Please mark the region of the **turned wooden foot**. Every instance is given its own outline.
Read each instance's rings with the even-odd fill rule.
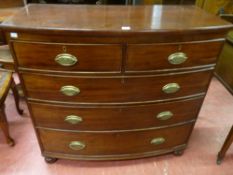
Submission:
[[[23,114],[23,110],[21,109],[20,108],[19,104],[20,100],[19,97],[20,99],[19,93],[17,87],[17,86],[14,81],[13,79],[12,82],[11,87],[15,101],[16,108],[18,113],[21,115]]]
[[[48,157],[43,158],[45,159],[46,163],[47,163],[51,164],[56,162],[58,159],[56,158]]]
[[[179,156],[183,155],[184,151],[184,149],[180,149],[182,150],[175,150],[174,153],[175,156]]]

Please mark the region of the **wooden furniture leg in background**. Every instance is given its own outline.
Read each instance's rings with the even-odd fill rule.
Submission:
[[[233,125],[223,145],[219,153],[218,152],[217,160],[217,164],[221,164],[222,161],[228,149],[233,141]]]
[[[9,133],[9,128],[5,112],[5,101],[7,96],[10,89],[11,88],[12,88],[14,97],[15,99],[16,106],[19,113],[20,114],[24,113],[22,112],[24,111],[19,108],[19,98],[15,83],[13,79],[12,74],[11,72],[6,72],[0,71],[0,83],[1,81],[0,88],[0,127],[2,130],[5,136],[7,142],[10,146],[14,146],[14,141],[11,137]]]
[[[21,115],[23,114],[23,110],[21,108],[20,110],[19,101],[20,100],[19,93],[17,88],[17,84],[16,86],[15,82],[13,78],[12,79],[11,87],[15,101],[16,108],[18,113]]]
[[[9,133],[9,128],[5,113],[5,106],[3,103],[0,108],[0,126],[3,132],[7,142],[10,146],[14,146],[15,144],[14,140],[12,139]]]

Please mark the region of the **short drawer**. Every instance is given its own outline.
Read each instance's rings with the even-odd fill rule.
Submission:
[[[27,97],[35,99],[76,103],[112,103],[135,102],[139,102],[161,100],[186,96],[193,95],[206,92],[209,81],[212,74],[210,70],[201,72],[181,74],[168,74],[163,76],[135,77],[93,77],[59,76],[36,74],[23,73],[22,76],[26,90]]]
[[[217,41],[213,42],[202,42],[184,43],[178,44],[180,43],[168,44],[132,44],[128,45],[126,65],[126,72],[135,71],[146,71],[166,69],[171,69],[188,67],[192,67],[204,65],[211,64],[215,63],[221,48],[222,49],[223,41]]]
[[[37,69],[57,71],[73,71],[96,72],[121,72],[122,54],[122,49],[121,45],[113,44],[67,44],[45,43],[34,43],[18,42],[14,42],[13,45],[19,67],[27,68],[32,69]]]
[[[43,149],[43,151],[48,152],[70,154],[99,156],[104,155],[130,154],[156,151],[156,150],[172,148],[180,145],[185,144],[191,132],[193,124],[189,124],[181,126],[156,130],[135,131],[125,132],[76,132],[58,131],[52,130],[38,129],[39,134]]]
[[[106,130],[123,130],[143,128],[147,128],[164,126],[181,122],[185,122],[196,118],[202,102],[203,100],[203,96],[202,98],[185,100],[181,101],[167,103],[144,105],[127,106],[103,107],[94,107],[88,106],[82,107],[51,105],[36,103],[30,103],[32,114],[37,126],[51,128],[59,129],[78,130],[101,131]]]

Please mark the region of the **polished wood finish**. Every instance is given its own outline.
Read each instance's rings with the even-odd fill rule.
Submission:
[[[177,98],[194,95],[199,95],[205,93],[213,71],[207,71],[180,73],[172,75],[173,74],[163,74],[160,76],[132,76],[124,77],[120,76],[116,77],[79,77],[59,76],[25,73],[21,74],[22,79],[25,84],[25,92],[28,98],[46,101],[46,100],[51,101],[75,103],[85,103],[89,104],[92,103],[96,104],[101,103],[105,104],[110,103],[114,104],[142,102],[146,101],[148,102],[152,101],[167,100],[173,98]],[[70,85],[80,88],[80,93],[73,96],[67,96],[61,93],[61,87]],[[181,87],[179,91],[171,94],[167,94],[162,91],[162,88],[166,85],[173,82],[178,83]]]
[[[60,71],[72,71],[101,72],[110,71],[120,72],[121,68],[122,46],[120,45],[110,45],[104,44],[100,45],[82,44],[65,44],[43,43],[32,43],[16,42],[13,44],[14,50],[15,48],[16,56],[19,58],[18,63],[19,67],[35,69],[53,70]],[[75,65],[71,66],[62,66],[58,64],[58,63],[54,61],[56,56],[64,52],[72,55],[76,57],[78,61]]]
[[[36,31],[36,33],[46,33],[51,32],[56,35],[57,34],[73,35],[74,34],[84,36],[88,35],[95,36],[108,36],[115,37],[120,36],[129,37],[138,36],[140,34],[145,34],[144,38],[149,35],[154,35],[158,36],[164,34],[158,38],[163,37],[162,41],[167,40],[163,36],[169,35],[172,36],[176,35],[181,36],[187,34],[194,34],[199,35],[204,33],[208,35],[211,35],[215,33],[219,33],[223,34],[230,29],[232,25],[212,15],[206,13],[194,6],[180,6],[182,7],[174,6],[91,6],[85,5],[81,6],[59,5],[34,5],[32,4],[18,13],[12,18],[5,21],[2,25],[5,31],[23,31],[31,32]],[[67,9],[71,15],[67,19]],[[46,14],[46,18],[40,18],[45,14]],[[130,30],[123,28],[128,26]],[[208,32],[204,29],[208,28]],[[136,38],[134,39],[138,40],[141,38]],[[75,17],[80,15],[80,18]]]
[[[151,152],[155,152],[161,149],[162,150],[170,149],[180,145],[184,145],[189,135],[189,133],[192,129],[193,124],[189,124],[182,126],[174,127],[167,129],[151,130],[150,132],[146,131],[116,132],[105,132],[107,133],[99,132],[85,132],[81,133],[77,132],[69,132],[38,129],[44,148],[44,152],[56,152],[62,154],[71,154],[75,157],[81,159],[95,159],[97,160],[102,158],[109,159],[113,159],[117,156],[121,158],[121,159],[128,158],[131,156],[135,156],[135,154],[141,154]],[[80,150],[73,150],[69,148],[69,143],[76,140],[81,141],[86,145],[84,149]],[[157,145],[151,144],[151,140],[158,137],[165,137],[165,142],[161,144]],[[174,133],[180,133],[176,135],[176,139],[174,139]]]
[[[222,160],[223,160],[228,149],[231,145],[233,141],[233,126],[232,126],[230,131],[229,132],[225,141],[221,149],[218,154],[217,160],[217,164],[221,164]]]
[[[126,64],[126,71],[140,71],[162,69],[172,69],[186,67],[192,67],[196,66],[212,64],[216,62],[216,59],[222,46],[223,42],[219,41],[214,41],[212,42],[205,42],[183,43],[161,44],[145,44],[129,45],[128,50]],[[186,54],[188,58],[183,64],[174,65],[169,63],[168,56],[172,54],[177,52],[182,52]],[[207,52],[207,50],[212,50],[212,52]]]
[[[16,13],[17,13],[18,10],[22,9],[22,7],[14,7],[10,8],[0,8],[0,23],[4,21],[9,18]]]
[[[122,130],[144,128],[160,127],[183,122],[195,119],[201,105],[203,97],[199,97],[191,99],[184,100],[177,102],[172,102],[153,104],[144,105],[122,106],[98,106],[88,107],[84,106],[52,105],[30,102],[29,104],[31,108],[32,113],[37,126],[41,127],[58,129],[75,130],[90,130],[94,131],[109,130]],[[74,115],[82,117],[82,122],[75,124],[71,124],[65,121],[66,116],[70,115]],[[168,111],[169,109],[173,114],[172,118],[165,120],[159,120],[157,117],[158,114],[164,111]],[[184,105],[187,108],[183,108]]]
[[[226,34],[232,25],[193,6],[86,6],[30,5],[2,24],[3,31],[11,50],[21,79],[31,115],[43,156],[47,162],[54,162],[57,158],[80,159],[90,160],[125,159],[153,156],[172,152],[176,155],[181,154],[185,148],[187,143],[211,79],[216,60]],[[80,59],[77,65],[67,67],[57,64],[54,59],[59,52],[65,54],[70,53]],[[171,65],[168,60],[168,56],[178,51],[186,52],[189,59],[179,65]],[[166,120],[160,121],[158,115],[165,116]],[[68,17],[64,10],[74,15]],[[69,148],[84,149],[79,151],[75,151]],[[41,14],[46,14],[47,18],[41,18]],[[70,124],[73,120],[77,124]]]

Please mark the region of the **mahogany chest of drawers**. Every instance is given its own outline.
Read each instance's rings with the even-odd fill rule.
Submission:
[[[225,35],[232,25],[193,6],[90,6],[30,5],[3,23],[2,28],[9,44],[21,79],[35,129],[42,153],[48,162],[52,162],[59,158],[87,160],[105,160],[128,159],[152,156],[172,152],[178,155],[185,149],[196,120],[211,79],[216,60],[224,42]]]

